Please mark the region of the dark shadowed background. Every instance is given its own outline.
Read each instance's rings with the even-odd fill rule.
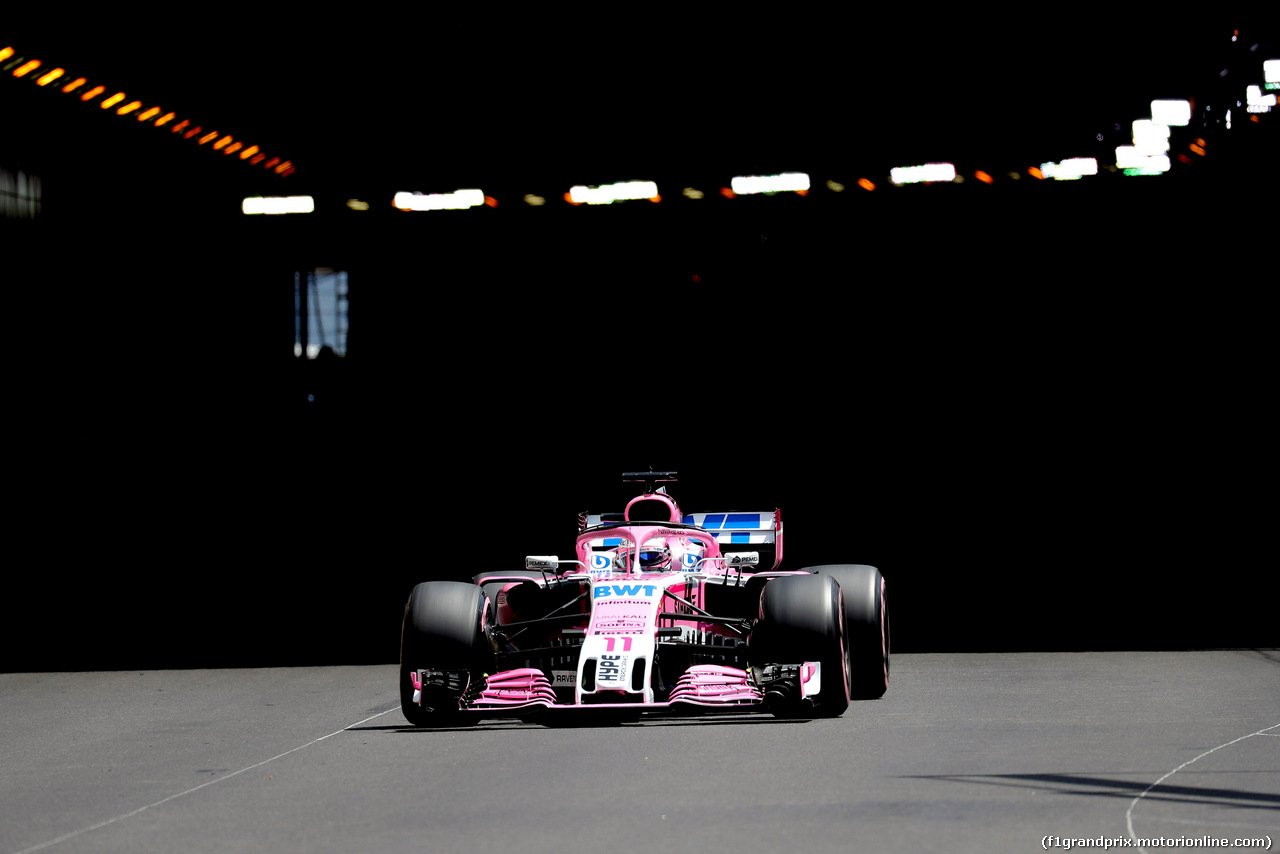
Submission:
[[[626,469],[678,469],[674,494],[687,512],[784,508],[788,568],[831,562],[872,562],[888,579],[897,649],[1073,649],[1275,645],[1273,559],[1258,547],[1267,499],[1271,338],[1265,296],[1274,277],[1275,117],[1203,124],[1275,41],[1244,23],[1169,22],[1152,28],[900,21],[796,14],[784,20],[500,21],[425,13],[377,22],[310,21],[300,26],[215,25],[186,33],[126,18],[109,39],[55,23],[0,33],[0,44],[180,109],[292,160],[298,172],[282,178],[18,79],[0,79],[0,168],[41,177],[40,216],[0,221],[8,301],[14,503],[1,667],[52,669],[394,661],[402,606],[414,582],[521,566],[524,554],[569,553],[579,511],[619,510],[630,495],[617,476]],[[1106,156],[1155,97],[1195,97],[1209,154],[1158,178],[1036,182],[1028,167],[1072,156]],[[323,267],[348,271],[350,328],[343,358],[295,358],[294,274]],[[569,185],[655,179],[664,201],[577,208],[559,201]],[[393,191],[443,192],[481,186],[498,207],[404,215],[387,204]],[[719,191],[733,175],[808,171],[811,193],[726,199]],[[954,162],[965,184],[893,188],[888,168],[938,160]],[[242,217],[243,196],[308,193],[318,201],[309,216]]]

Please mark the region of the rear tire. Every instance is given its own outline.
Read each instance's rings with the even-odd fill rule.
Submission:
[[[402,710],[409,723],[415,726],[445,726],[472,723],[478,718],[473,714],[464,714],[457,708],[457,697],[447,692],[424,687],[424,705],[413,703],[412,674],[421,669],[456,672],[465,671],[473,678],[493,669],[493,649],[486,630],[492,622],[491,605],[481,588],[473,584],[451,581],[433,581],[416,584],[407,603],[402,630],[400,671],[399,675]]]
[[[770,709],[778,717],[838,717],[849,705],[848,648],[844,628],[844,610],[840,586],[832,576],[781,576],[768,582],[761,593],[759,619],[749,638],[749,657],[753,664],[797,664],[814,660],[821,664],[822,688],[813,707],[801,701],[798,692],[793,696],[778,695],[771,698]]]
[[[885,579],[876,567],[865,565],[824,565],[807,568],[817,574],[835,578],[843,591],[845,630],[848,637],[850,669],[851,697],[855,699],[875,699],[884,695],[888,686],[890,671],[890,625]]]

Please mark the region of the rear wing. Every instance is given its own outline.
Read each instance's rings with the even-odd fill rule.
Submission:
[[[771,511],[736,513],[697,513],[685,515],[682,521],[702,528],[713,534],[722,551],[726,551],[726,546],[751,545],[761,552],[761,569],[769,565],[770,551],[772,555],[771,569],[776,570],[781,563],[783,555],[783,528],[781,508]],[[772,545],[773,549],[759,547]]]

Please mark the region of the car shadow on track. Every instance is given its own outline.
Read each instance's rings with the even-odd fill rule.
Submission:
[[[418,733],[463,732],[496,732],[526,730],[605,728],[636,728],[686,726],[790,725],[807,723],[819,719],[807,718],[794,718],[784,719],[765,716],[716,716],[660,717],[622,720],[597,718],[576,713],[569,713],[574,719],[561,719],[545,722],[516,719],[508,720],[492,720],[465,726],[443,727],[416,727],[406,724],[352,727],[350,731],[383,731],[409,734]]]
[[[911,775],[909,779],[924,779],[949,782],[963,782],[1044,790],[1048,789],[1063,794],[1112,798],[1131,799],[1150,788],[1150,782],[1142,780],[1124,780],[1075,774],[1043,774],[935,775]],[[1229,804],[1241,808],[1280,810],[1280,800],[1274,792],[1256,792],[1234,789],[1162,784],[1146,794],[1146,800],[1217,805]]]

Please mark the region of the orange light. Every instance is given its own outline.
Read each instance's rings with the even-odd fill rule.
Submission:
[[[256,165],[266,158],[266,154],[260,153],[255,156],[249,161],[251,165]]]
[[[62,91],[65,93],[69,93],[73,91],[86,83],[87,79],[83,77],[79,77],[62,87]]]
[[[178,133],[182,131],[190,125],[189,120],[183,120],[180,122],[171,129],[171,133]]]
[[[65,75],[65,70],[61,68],[54,68],[36,80],[37,85],[44,86]]]
[[[1195,144],[1205,148],[1207,142],[1202,138],[1196,138]]]
[[[3,61],[14,55],[15,51],[11,46],[0,48],[0,61]]]
[[[40,67],[42,63],[38,60],[32,59],[13,70],[13,76],[18,77],[22,77],[34,70]]]
[[[979,170],[974,173],[974,177],[981,182],[988,184],[992,184],[994,180],[992,176],[984,171]]]
[[[563,195],[563,199],[567,202],[571,204],[576,206],[580,204],[580,202],[575,201],[572,197],[570,192],[565,192]]]
[[[727,187],[721,187],[719,191],[722,196],[729,199],[735,198],[736,194],[731,188]]]
[[[1044,180],[1044,176],[1041,170],[1037,167],[1030,167],[1027,171],[1028,175],[1039,180]]]
[[[231,143],[232,139],[228,134],[219,139],[214,143],[213,147],[216,151],[226,147]]]
[[[653,197],[649,198],[649,201],[655,203],[659,203],[663,200],[660,194]]]
[[[141,108],[142,103],[136,100],[121,107],[117,112],[118,115],[125,115]]]
[[[144,111],[138,115],[137,120],[141,122],[146,121],[152,118],[160,112],[160,107],[153,107]]]
[[[1188,147],[1194,153],[1201,156],[1205,156],[1205,149],[1199,145],[1193,144]]]
[[[215,130],[206,134],[199,139],[198,143],[202,145],[207,143],[217,138],[219,133]]]
[[[197,125],[186,131],[182,136],[186,139],[191,139],[196,135],[202,132],[202,127]],[[175,132],[177,129],[175,127]]]
[[[484,200],[484,205],[495,208],[498,206],[498,201],[494,197],[485,195]]]
[[[177,116],[174,112],[168,112],[160,118],[153,124],[158,127],[162,126]]]
[[[806,189],[802,190],[798,190],[794,191],[797,195],[803,196],[807,196],[809,191]]]
[[[873,191],[877,188],[875,184],[866,178],[861,178],[857,181],[857,185],[861,188],[867,191]]]
[[[274,168],[278,164],[280,163],[280,159],[277,157],[273,157],[269,160],[263,164],[263,168],[268,169]]]
[[[121,92],[117,92],[103,101],[100,105],[100,108],[107,109],[125,99],[125,93]]]
[[[227,155],[231,154],[239,150],[243,147],[243,144],[239,142],[233,142],[231,145],[227,146],[223,153]]]
[[[284,175],[287,171],[291,171],[293,167],[290,161],[284,161],[278,165],[275,169],[276,173]]]
[[[240,159],[246,160],[253,156],[259,152],[259,147],[256,145],[252,145],[240,152]]]
[[[105,87],[99,85],[87,91],[80,96],[82,100],[86,102],[91,100],[101,94],[105,91]]]

